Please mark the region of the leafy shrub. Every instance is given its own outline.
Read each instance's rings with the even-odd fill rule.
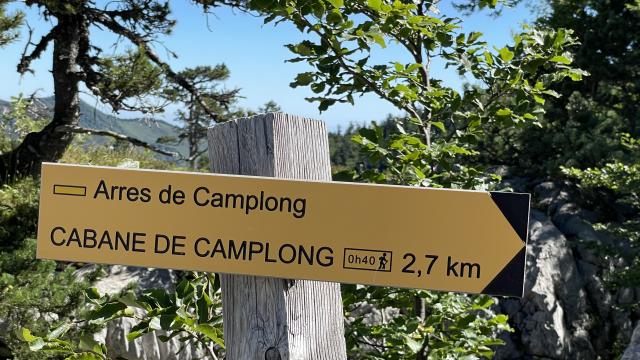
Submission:
[[[74,275],[75,267],[59,266],[53,261],[35,259],[37,215],[38,183],[31,178],[10,186],[5,184],[0,190],[0,321],[6,327],[0,334],[0,342],[9,349],[14,359],[31,359],[44,357],[29,352],[28,347],[15,336],[14,331],[26,325],[36,331],[44,331],[52,324],[73,316],[74,311],[82,302],[83,292],[88,283],[79,281]]]
[[[629,265],[622,269],[612,272],[608,280],[609,285],[616,287],[640,287],[640,221],[638,217],[640,210],[640,140],[633,138],[627,134],[623,134],[620,145],[627,150],[628,154],[621,160],[616,160],[605,164],[601,167],[582,169],[563,167],[562,170],[566,175],[577,179],[585,190],[604,190],[615,195],[617,203],[625,211],[613,211],[614,216],[608,221],[597,225],[598,229],[620,240],[613,249],[604,249],[615,255],[621,256],[626,259]]]
[[[161,341],[166,342],[177,337],[182,345],[178,353],[190,343],[202,350],[212,359],[217,359],[223,352],[222,320],[220,288],[217,276],[213,274],[188,272],[173,292],[162,289],[147,289],[138,294],[133,291],[111,296],[99,294],[95,288],[88,288],[85,292],[88,306],[78,319],[65,322],[45,333],[44,337],[33,335],[30,328],[21,328],[20,333],[21,339],[28,344],[31,350],[46,354],[52,353],[62,355],[66,359],[108,360],[125,358],[112,353],[106,346],[93,340],[94,325],[105,325],[109,322],[121,318],[135,318],[136,324],[126,336],[127,341],[132,341],[146,334],[152,333]],[[72,329],[82,335],[78,337],[67,337],[67,332]]]

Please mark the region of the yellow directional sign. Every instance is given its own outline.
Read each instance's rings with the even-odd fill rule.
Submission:
[[[525,246],[528,222],[529,194],[431,189],[408,187],[329,182],[297,181],[268,178],[52,164],[43,164],[42,171],[37,257],[45,259],[127,265],[341,282],[500,295],[521,296],[523,289]]]

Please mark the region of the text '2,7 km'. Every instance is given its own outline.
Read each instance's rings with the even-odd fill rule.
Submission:
[[[37,254],[37,258],[279,277],[512,296],[522,296],[530,196],[526,194],[451,190],[329,182],[299,181],[254,177],[141,170],[54,164],[43,164]]]

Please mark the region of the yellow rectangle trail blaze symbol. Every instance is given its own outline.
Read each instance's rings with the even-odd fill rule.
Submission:
[[[86,187],[82,186],[64,185],[54,185],[53,188],[53,194],[56,195],[82,196],[86,196]]]

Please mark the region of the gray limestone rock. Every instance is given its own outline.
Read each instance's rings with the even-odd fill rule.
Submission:
[[[603,255],[596,248],[613,244],[616,240],[595,230],[592,223],[598,214],[586,211],[570,201],[569,185],[544,182],[534,188],[534,198],[538,201],[531,206],[536,209],[531,212],[525,281],[525,293],[523,299],[500,299],[496,310],[509,316],[511,325],[515,332],[501,336],[507,345],[496,348],[496,359],[608,359],[616,356],[612,349],[631,340],[624,359],[640,359],[640,330],[637,325],[632,339],[632,329],[639,316],[628,306],[640,302],[640,292],[637,288],[613,289],[607,286],[605,279],[608,272],[625,265],[625,260]]]
[[[640,323],[635,329],[632,336],[631,340],[622,357],[621,360],[635,360],[640,359]]]
[[[584,297],[583,282],[579,274],[568,243],[563,235],[544,214],[538,211],[532,211],[530,223],[530,237],[527,252],[527,270],[525,282],[525,297],[520,300],[506,300],[501,303],[503,310],[511,316],[513,325],[517,330],[517,338],[513,342],[522,346],[522,352],[530,356],[558,359],[580,355],[580,358],[587,359],[596,358],[593,349],[589,347],[588,334],[589,319],[586,313],[587,306]],[[497,358],[510,359],[522,357],[519,352],[508,353],[509,347],[498,350]]]

